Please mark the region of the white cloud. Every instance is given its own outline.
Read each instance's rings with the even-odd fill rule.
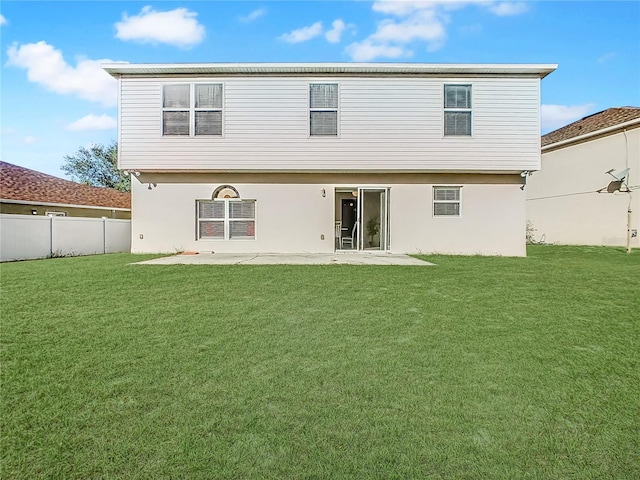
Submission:
[[[470,5],[484,6],[486,7],[491,6],[497,2],[486,0],[436,0],[432,1],[416,0],[378,0],[373,4],[372,9],[377,12],[398,16],[408,16],[418,11],[429,10],[436,10],[441,12],[448,11],[452,11],[460,9]]]
[[[117,32],[115,37],[124,40],[132,40],[144,43],[163,43],[181,47],[189,47],[199,43],[205,38],[205,28],[196,20],[197,14],[184,8],[178,8],[174,10],[162,12],[154,10],[151,6],[144,6],[139,14],[130,17],[124,12],[122,21],[115,24]]]
[[[381,57],[390,58],[409,57],[413,56],[413,52],[402,47],[377,43],[375,43],[367,39],[363,41],[353,43],[346,47],[345,51],[349,54],[354,61],[361,62],[371,61],[376,58]]]
[[[401,18],[386,18],[378,22],[376,31],[371,35],[362,41],[349,45],[345,51],[355,61],[368,61],[379,57],[394,58],[412,56],[412,51],[407,48],[407,44],[417,41],[425,42],[429,51],[434,51],[442,47],[446,38],[446,25],[448,18],[429,4],[422,2],[376,2],[374,6],[374,10],[391,13]]]
[[[4,25],[8,24],[8,22],[5,17],[1,14],[0,15],[0,26],[4,26]]]
[[[116,119],[105,114],[98,116],[90,114],[82,118],[73,122],[67,126],[67,130],[75,131],[98,130],[104,130],[115,129],[117,126],[117,121]]]
[[[518,15],[527,12],[529,8],[525,2],[502,2],[495,4],[493,4],[488,7],[491,12],[499,16],[507,16]]]
[[[346,30],[351,29],[355,29],[355,25],[351,24],[347,24],[341,19],[337,19],[333,21],[332,26],[333,28],[325,33],[325,37],[328,42],[333,43],[339,43],[342,35]]]
[[[281,35],[279,38],[289,43],[297,43],[307,41],[320,35],[321,35],[323,30],[322,23],[318,21],[312,25],[300,28],[293,31],[289,33]]]
[[[617,56],[617,52],[607,52],[601,56],[597,59],[598,63],[604,63],[608,62],[612,60]]]
[[[436,0],[432,1],[416,0],[380,0],[373,3],[372,10],[386,16],[378,22],[376,31],[368,37],[362,41],[347,47],[346,51],[355,60],[354,53],[363,55],[359,58],[366,57],[369,61],[377,57],[370,56],[376,52],[380,52],[377,56],[395,58],[394,56],[404,56],[409,51],[405,45],[420,43],[425,44],[428,51],[435,51],[443,47],[447,38],[447,27],[450,22],[454,11],[471,6],[487,9],[494,14],[500,16],[513,15],[524,13],[528,8],[524,2],[501,2],[486,0]],[[401,50],[405,54],[398,54]]]
[[[65,62],[61,51],[41,40],[40,42],[21,45],[14,43],[7,51],[9,59],[7,65],[23,68],[27,71],[27,77],[30,82],[39,84],[51,91],[61,94],[75,95],[83,99],[101,103],[108,106],[115,105],[117,100],[117,82],[101,68],[101,64],[113,61],[108,59],[93,60],[87,59],[80,59],[74,67]]]
[[[595,107],[595,103],[588,103],[588,104],[568,106],[570,105],[557,105],[551,104],[545,105],[541,105],[541,126],[543,131],[549,131],[562,127],[579,119],[592,112]]]
[[[249,23],[265,15],[266,14],[266,10],[265,8],[262,8],[251,11],[248,15],[240,17],[239,20],[244,23]]]
[[[446,36],[445,24],[446,19],[440,17],[435,10],[420,10],[407,18],[399,22],[390,19],[384,20],[378,23],[377,31],[370,38],[383,42],[409,43],[415,40],[424,40],[434,48],[441,46]]]
[[[432,8],[439,2],[427,2],[419,0],[414,1],[408,0],[383,0],[374,2],[372,9],[377,12],[399,16],[405,16],[414,13],[415,11],[427,8]]]
[[[28,136],[23,138],[23,143],[28,145],[32,145],[36,143],[37,141],[36,137],[32,136]]]

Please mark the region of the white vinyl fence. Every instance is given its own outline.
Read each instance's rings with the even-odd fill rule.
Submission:
[[[7,261],[44,258],[54,256],[65,256],[86,255],[123,252],[129,252],[131,243],[131,220],[102,218],[30,216],[26,215],[0,214],[0,261]]]

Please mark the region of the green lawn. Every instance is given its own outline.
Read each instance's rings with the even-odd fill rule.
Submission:
[[[150,256],[114,255],[21,262],[1,265],[1,478],[121,479],[192,478],[282,479],[286,478],[583,479],[640,479],[640,252],[613,248],[533,246],[527,258],[429,256],[435,267],[363,266],[137,266],[128,264]]]

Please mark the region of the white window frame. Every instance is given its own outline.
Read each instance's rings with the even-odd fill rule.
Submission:
[[[324,81],[309,82],[307,86],[308,104],[308,113],[307,117],[308,125],[308,138],[335,138],[339,137],[340,131],[340,86],[338,82]],[[314,85],[335,85],[338,93],[336,94],[337,100],[335,107],[311,107],[311,87]],[[336,134],[314,134],[311,130],[311,115],[316,112],[335,112],[336,116]]]
[[[197,225],[196,240],[199,241],[203,240],[208,241],[214,240],[219,241],[252,241],[257,239],[256,231],[257,217],[257,201],[253,199],[227,198],[228,199],[208,199],[196,200],[196,221]],[[200,229],[201,221],[212,221],[223,222],[224,233],[224,237],[202,237]],[[215,202],[224,203],[224,217],[217,218],[215,217],[200,217],[200,203],[213,203]],[[253,219],[241,218],[231,218],[231,209],[230,205],[233,203],[249,203],[253,203]],[[231,223],[240,221],[253,221],[253,236],[239,237],[231,237]]]
[[[444,84],[443,89],[443,137],[462,138],[471,138],[473,134],[473,88],[471,84]],[[447,113],[469,113],[469,133],[465,134],[447,133],[446,127],[447,121]],[[469,107],[447,107],[447,87],[463,87],[468,88],[469,102]]]
[[[438,185],[432,187],[432,216],[435,218],[460,218],[462,215],[462,186],[456,185]],[[436,214],[436,205],[440,205],[443,204],[458,204],[458,214]],[[436,199],[436,191],[442,191],[444,190],[453,190],[457,192],[457,199],[449,200],[451,199]]]
[[[175,83],[168,83],[162,84],[161,93],[161,113],[160,124],[161,136],[164,138],[182,138],[186,137],[193,138],[217,138],[224,137],[224,132],[225,120],[224,115],[225,93],[226,87],[223,82],[177,82]],[[196,135],[196,124],[195,120],[196,112],[203,112],[201,111],[220,112],[221,118],[221,130],[219,134],[202,134]],[[222,90],[220,107],[196,107],[196,97],[195,93],[197,85],[220,85]],[[188,135],[165,134],[164,112],[188,112],[189,116],[189,131]],[[189,107],[164,107],[165,86],[189,86]]]
[[[67,216],[67,212],[61,211],[51,211],[47,210],[46,212],[45,210],[45,215],[51,217],[65,217]]]

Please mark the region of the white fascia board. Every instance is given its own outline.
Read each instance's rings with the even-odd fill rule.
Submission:
[[[525,75],[543,78],[558,68],[558,64],[434,64],[412,63],[192,63],[148,64],[106,63],[101,65],[105,71],[116,78],[125,75],[137,76],[166,75],[203,75],[212,74],[225,75],[306,75],[310,74],[337,75],[495,75],[499,76],[518,75]]]

